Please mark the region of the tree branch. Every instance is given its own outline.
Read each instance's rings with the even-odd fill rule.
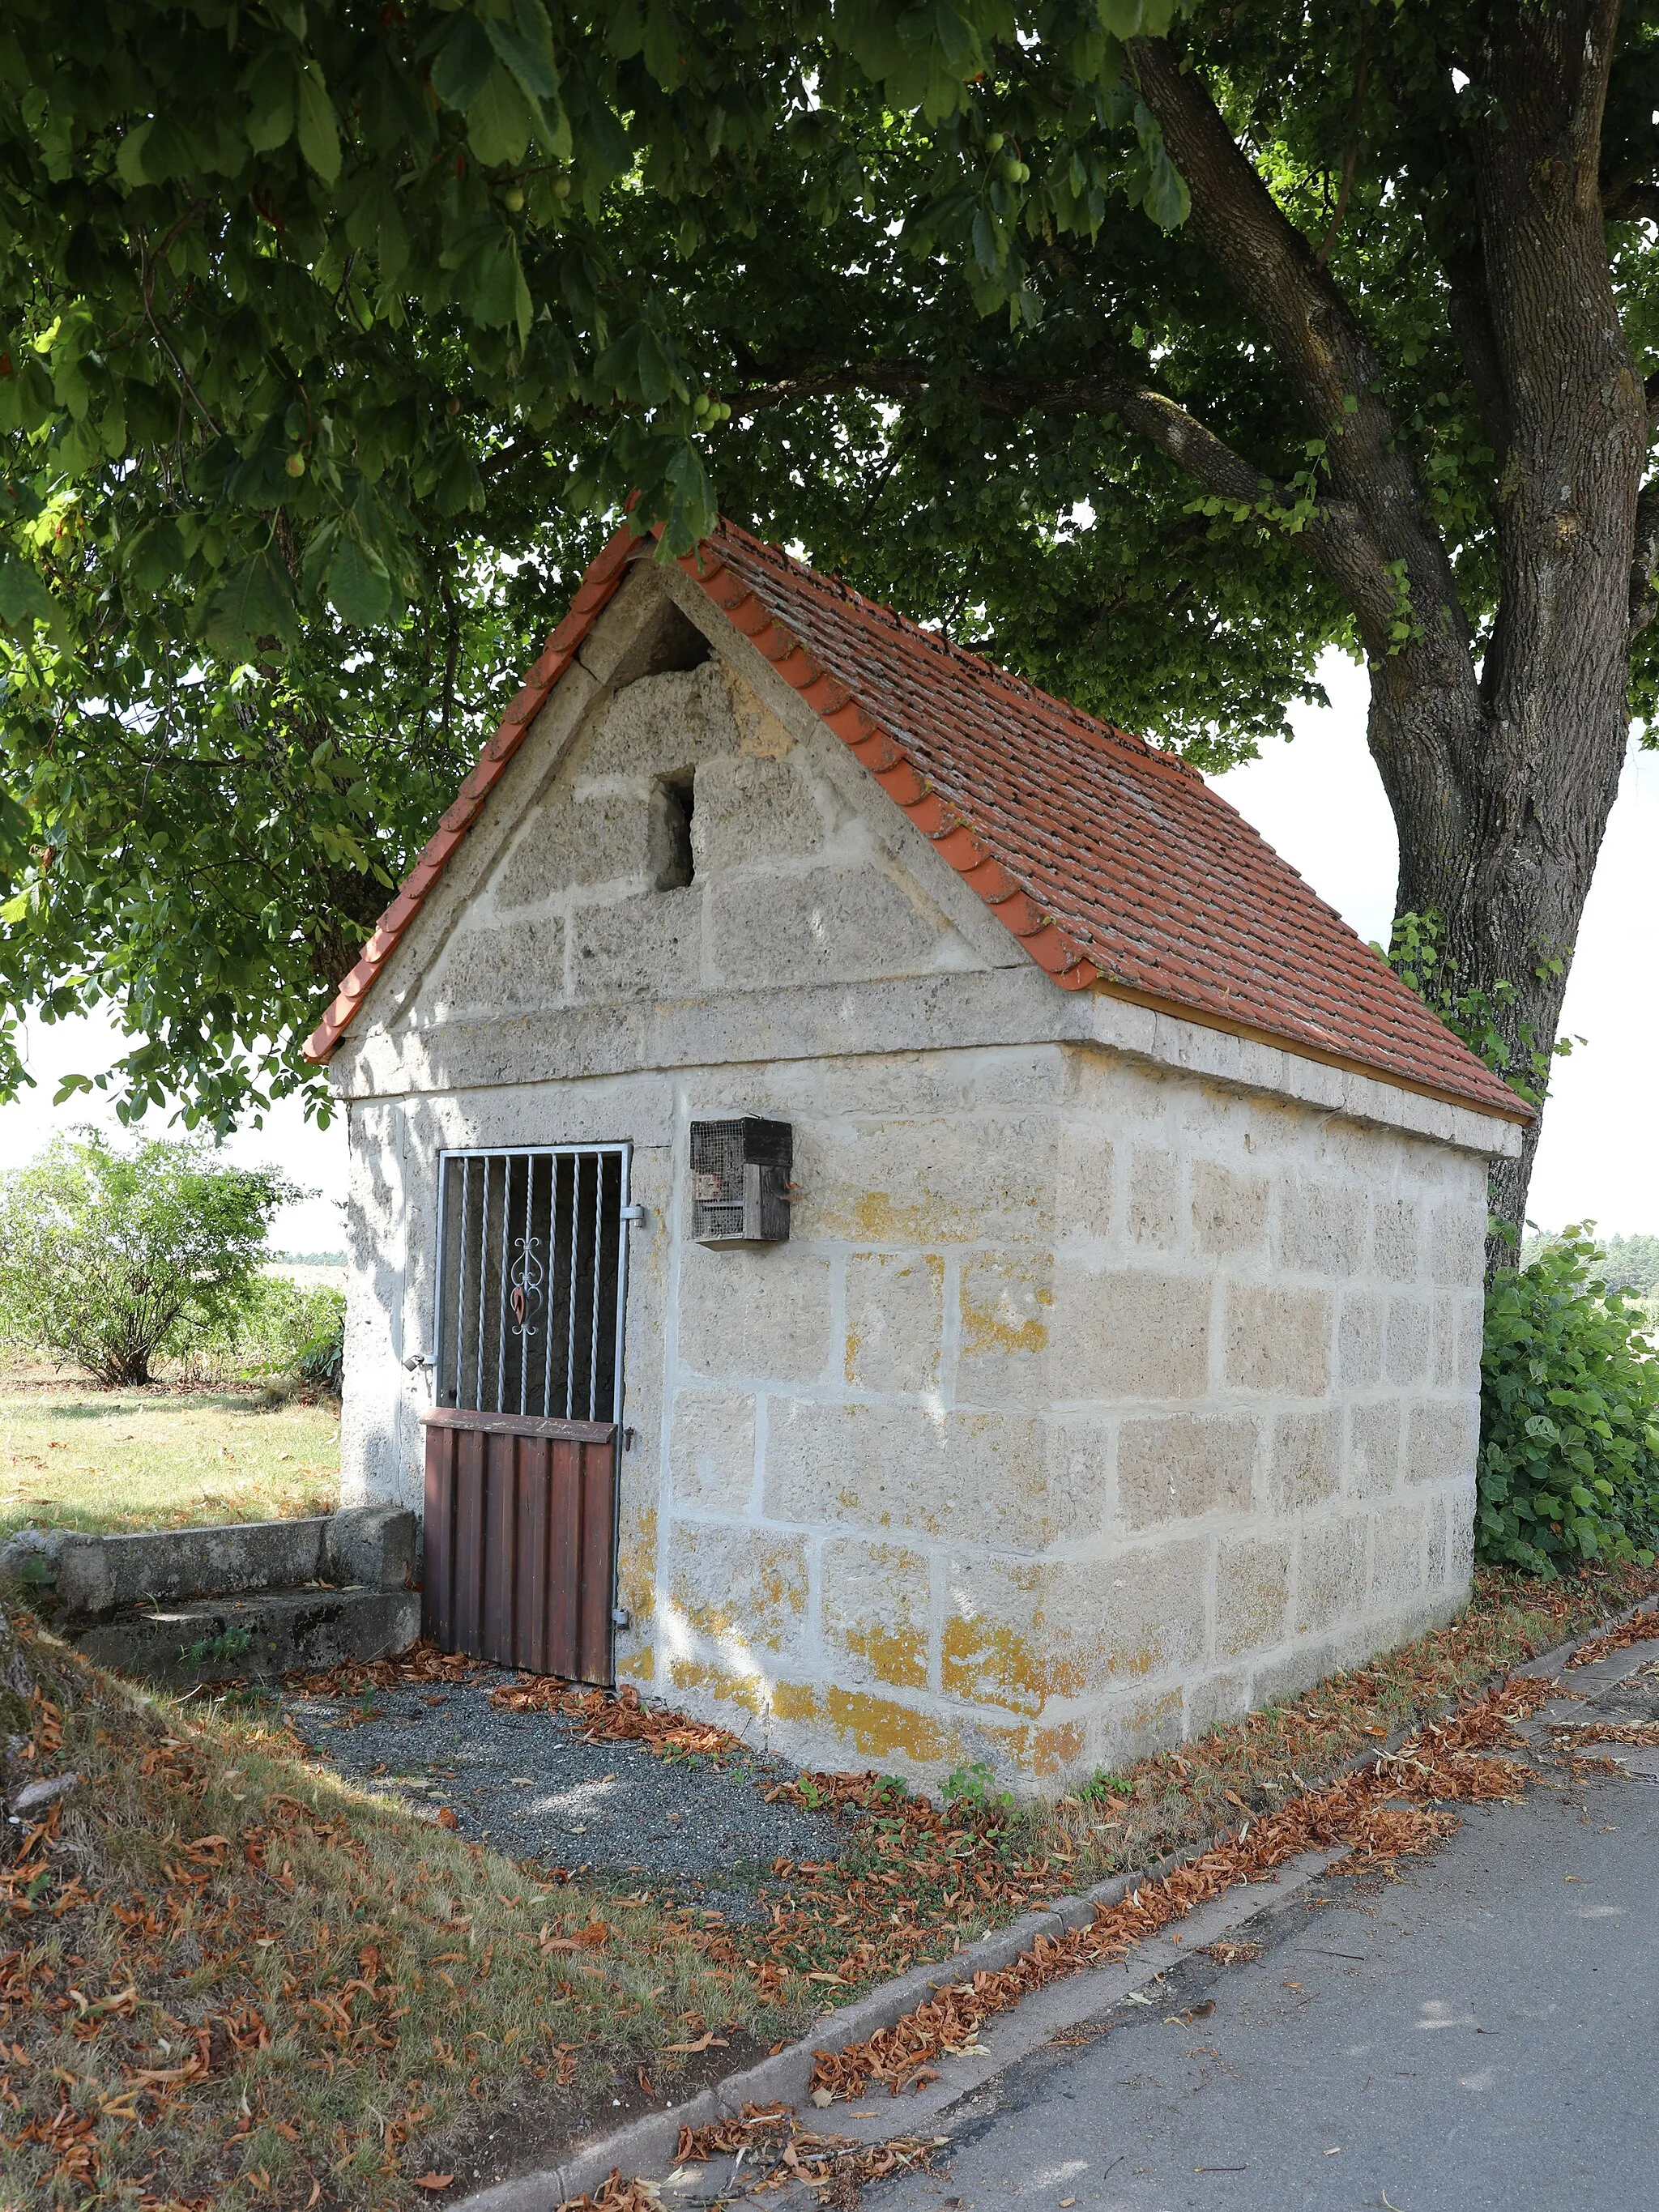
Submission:
[[[1438,682],[1466,687],[1474,683],[1468,626],[1443,540],[1433,525],[1414,467],[1383,397],[1382,368],[1362,326],[1303,234],[1278,205],[1220,113],[1197,70],[1185,68],[1167,40],[1139,38],[1127,48],[1136,82],[1190,192],[1193,228],[1215,267],[1268,337],[1299,399],[1327,444],[1331,483],[1338,501],[1350,504],[1377,550],[1377,565],[1403,561],[1413,611],[1421,636],[1434,639]],[[1389,652],[1400,605],[1397,591],[1380,628],[1375,596],[1349,599],[1373,657]]]
[[[1163,453],[1207,493],[1235,507],[1247,508],[1267,529],[1302,538],[1315,562],[1346,596],[1363,622],[1384,634],[1399,614],[1399,589],[1356,506],[1349,501],[1322,499],[1310,509],[1296,486],[1273,479],[1177,402],[1133,374],[1131,365],[1114,361],[1092,374],[1049,380],[970,374],[948,380],[930,362],[872,360],[831,366],[810,366],[744,391],[744,400],[751,408],[778,406],[836,392],[859,390],[893,398],[910,398],[947,380],[989,410],[1012,417],[1027,414],[1112,416]]]

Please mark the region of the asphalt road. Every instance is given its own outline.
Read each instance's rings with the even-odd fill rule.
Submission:
[[[1279,1917],[1260,1958],[1224,1966],[1198,1956],[1176,1972],[1152,2008],[1121,2005],[1079,2033],[1092,2039],[1048,2046],[1008,2070],[949,2115],[951,2146],[938,2174],[866,2190],[866,2212],[980,2212],[1010,2205],[1114,2212],[1647,2212],[1659,2205],[1659,1785],[1635,1778],[1533,1791],[1523,1804],[1465,1810],[1463,1828],[1437,1856],[1403,1865],[1401,1881],[1316,1883],[1317,1903]]]

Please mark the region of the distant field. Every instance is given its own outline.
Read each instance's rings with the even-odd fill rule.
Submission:
[[[338,1414],[332,1404],[266,1404],[259,1389],[191,1390],[160,1386],[149,1390],[104,1392],[79,1377],[57,1376],[46,1363],[15,1362],[0,1372],[0,1540],[29,1524],[108,1532],[220,1522],[277,1518],[331,1510],[338,1502]]]

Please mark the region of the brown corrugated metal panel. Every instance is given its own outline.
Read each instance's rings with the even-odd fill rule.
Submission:
[[[445,1649],[536,1673],[608,1685],[611,1680],[616,1427],[611,1423],[569,1421],[438,1408],[426,1415],[423,1632]]]

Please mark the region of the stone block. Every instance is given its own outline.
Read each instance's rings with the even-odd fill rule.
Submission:
[[[740,737],[720,665],[712,659],[692,670],[664,672],[643,678],[619,690],[587,736],[581,769],[585,775],[631,775],[648,780],[671,775],[737,750]]]
[[[1456,1389],[1462,1382],[1462,1321],[1467,1294],[1442,1294],[1434,1298],[1431,1327],[1431,1380],[1437,1388]]]
[[[562,892],[573,879],[576,842],[574,800],[568,785],[551,791],[535,805],[508,852],[489,882],[489,892],[498,913],[543,903]]]
[[[1316,1413],[1278,1415],[1273,1424],[1268,1468],[1267,1492],[1270,1505],[1275,1513],[1298,1513],[1336,1494],[1340,1486],[1343,1418],[1340,1407]]]
[[[1217,1659],[1235,1658],[1271,1648],[1284,1639],[1289,1598],[1291,1543],[1287,1537],[1251,1537],[1222,1541],[1217,1554],[1214,1648]]]
[[[137,1605],[273,1590],[288,1590],[319,1579],[323,1568],[325,1518],[315,1517],[104,1536],[67,1534],[57,1551],[57,1601],[72,1616],[100,1614]]]
[[[751,688],[729,665],[723,665],[723,673],[739,736],[739,755],[747,759],[784,760],[797,750],[797,740]]]
[[[1227,1292],[1225,1369],[1227,1382],[1236,1388],[1307,1396],[1322,1396],[1330,1385],[1334,1302],[1325,1291],[1234,1284]]]
[[[1373,1203],[1372,1245],[1374,1261],[1380,1273],[1395,1281],[1410,1281],[1419,1273],[1422,1210],[1415,1201],[1397,1196],[1376,1199]]]
[[[824,982],[929,972],[937,966],[945,926],[919,908],[891,878],[874,866],[843,865],[800,873],[715,878],[709,886],[709,923],[714,971],[730,986],[746,989],[793,983]]]
[[[1446,1589],[1460,1595],[1468,1593],[1474,1565],[1475,1502],[1472,1488],[1454,1493],[1444,1498],[1446,1542],[1444,1571]]]
[[[670,1469],[674,1498],[713,1511],[738,1515],[748,1510],[755,1486],[755,1400],[749,1395],[681,1389],[675,1395],[670,1438]]]
[[[702,893],[697,887],[647,892],[609,904],[582,907],[570,919],[572,989],[577,1000],[600,1002],[631,999],[663,999],[690,995],[698,987],[702,961]]]
[[[1483,1279],[1487,1215],[1485,1205],[1454,1200],[1443,1202],[1436,1210],[1430,1246],[1431,1272],[1435,1283],[1449,1287],[1466,1288],[1480,1283]]]
[[[652,888],[660,866],[659,802],[652,784],[632,780],[625,785],[577,786],[573,799],[572,843],[567,875],[573,884],[589,885],[628,882],[642,890]]]
[[[919,1777],[945,1772],[963,1759],[963,1736],[948,1717],[870,1689],[780,1680],[773,1689],[769,1735],[801,1763],[811,1758],[845,1765],[848,1758],[908,1771]]]
[[[1480,1389],[1484,1333],[1484,1297],[1479,1290],[1466,1294],[1457,1322],[1459,1345],[1455,1381],[1460,1388],[1473,1392]]]
[[[1306,1523],[1300,1530],[1295,1620],[1297,1633],[1305,1634],[1324,1629],[1359,1614],[1366,1596],[1368,1530],[1364,1516],[1356,1515]]]
[[[1364,1192],[1349,1186],[1291,1178],[1280,1188],[1279,1243],[1281,1265],[1291,1271],[1330,1278],[1350,1274],[1362,1263],[1369,1208]]]
[[[1376,1402],[1354,1404],[1349,1407],[1346,1489],[1356,1498],[1372,1498],[1390,1494],[1399,1481],[1402,1421],[1399,1400],[1390,1398]]]
[[[1421,1400],[1410,1407],[1408,1420],[1405,1469],[1407,1482],[1473,1481],[1478,1444],[1478,1407],[1468,1399]]]
[[[841,1405],[774,1399],[769,1407],[764,1491],[768,1516],[777,1520],[964,1539],[1012,1549],[1032,1550],[1052,1540],[1056,1515],[1048,1493],[1048,1440],[1041,1420],[1013,1413],[957,1412],[901,1404]]]
[[[1118,1455],[1119,1511],[1125,1527],[1133,1530],[1217,1510],[1241,1512],[1249,1508],[1261,1425],[1249,1417],[1179,1415],[1124,1422],[1120,1433]]]
[[[1180,1225],[1181,1165],[1179,1158],[1164,1148],[1137,1144],[1132,1155],[1127,1209],[1128,1231],[1136,1245],[1167,1251],[1177,1243]]]
[[[113,1670],[179,1689],[204,1680],[276,1680],[289,1673],[324,1669],[347,1660],[370,1661],[398,1655],[415,1644],[421,1629],[421,1596],[416,1591],[389,1589],[276,1589],[262,1593],[155,1605],[100,1618],[83,1628],[70,1623],[67,1632],[86,1657]]]
[[[908,1115],[896,1108],[872,1129],[851,1118],[830,1127],[803,1116],[796,1121],[795,1178],[802,1188],[792,1217],[793,1233],[912,1249],[959,1243],[1050,1242],[1057,1134],[1054,1117],[1048,1112]]]
[[[413,1511],[385,1504],[344,1509],[327,1517],[325,1522],[321,1573],[325,1580],[336,1584],[357,1584],[371,1589],[394,1589],[408,1587],[415,1579],[418,1528]]]
[[[1188,1686],[1184,1698],[1183,1737],[1189,1741],[1227,1727],[1243,1717],[1247,1709],[1248,1678],[1242,1670],[1209,1675]]]
[[[831,1351],[831,1266],[827,1257],[792,1243],[770,1248],[711,1249],[688,1244],[680,1250],[678,1293],[678,1348],[682,1370],[705,1376],[774,1384],[817,1379],[823,1375]]]
[[[999,1784],[1029,1799],[1033,1782],[1049,1786],[1089,1771],[1084,1762],[1091,1731],[1088,1723],[1079,1718],[1044,1726],[1029,1723],[1005,1727],[979,1723],[974,1732]]]
[[[808,1600],[807,1539],[799,1534],[751,1526],[676,1520],[672,1534],[669,1601],[685,1625],[718,1647],[726,1667],[733,1673],[769,1672],[779,1656],[796,1653],[805,1640]]]
[[[446,951],[434,988],[435,1009],[441,1016],[460,1011],[495,1010],[514,1012],[556,1006],[565,1000],[564,925],[560,917],[538,915],[497,927],[464,925]]]
[[[1052,1261],[1047,1254],[1016,1251],[975,1254],[963,1261],[960,1284],[960,1342],[956,1393],[960,1402],[987,1405],[1025,1403],[1048,1395],[1048,1360],[1054,1297]]]
[[[1117,1556],[1108,1563],[962,1559],[949,1563],[940,1678],[946,1696],[1036,1716],[1053,1702],[1079,1700],[1127,1678],[1160,1675],[1194,1663],[1205,1650],[1207,1544],[1194,1540]]]
[[[1055,1267],[1051,1382],[1054,1397],[1064,1401],[1140,1399],[1179,1400],[1200,1397],[1207,1388],[1211,1289],[1207,1278],[1141,1270],[1097,1272],[1069,1261]]]
[[[847,1261],[844,1372],[848,1386],[861,1390],[923,1393],[936,1389],[942,1348],[944,1266],[938,1255],[853,1253]]]
[[[1338,1376],[1340,1386],[1346,1391],[1376,1383],[1382,1377],[1385,1322],[1383,1300],[1364,1291],[1350,1291],[1343,1294],[1340,1312],[1338,1341]]]
[[[878,1684],[899,1688],[926,1689],[929,1676],[930,1606],[929,1567],[926,1554],[896,1545],[870,1543],[854,1539],[831,1539],[823,1545],[821,1568],[821,1632],[835,1680],[840,1683]]]
[[[1427,1297],[1397,1296],[1389,1301],[1387,1329],[1385,1370],[1389,1382],[1403,1386],[1419,1386],[1430,1381],[1434,1365],[1432,1349],[1432,1304]]]
[[[1200,1160],[1192,1164],[1190,1177],[1193,1249],[1201,1257],[1225,1257],[1266,1251],[1270,1189],[1266,1176],[1242,1172],[1217,1162]]]
[[[1425,1503],[1416,1502],[1377,1511],[1373,1522],[1370,1602],[1378,1611],[1401,1607],[1419,1595],[1425,1587]],[[1437,1500],[1427,1502],[1437,1511]]]
[[[1115,1215],[1115,1156],[1111,1140],[1090,1121],[1067,1121],[1060,1130],[1055,1209],[1055,1237],[1097,1240],[1109,1235]]]
[[[1107,1423],[1081,1418],[1051,1422],[1048,1429],[1047,1540],[1081,1541],[1104,1534],[1113,1517],[1113,1431]]]
[[[631,1629],[621,1633],[636,1639],[648,1650],[657,1612],[659,1515],[656,1504],[646,1488],[641,1469],[638,1485],[625,1457],[623,1490],[617,1528],[617,1601],[631,1618]],[[634,1679],[650,1679],[651,1668],[637,1667]]]
[[[796,760],[739,757],[708,763],[699,770],[696,780],[691,842],[698,877],[742,866],[760,859],[809,854],[823,843],[823,823],[809,785]]]
[[[1182,1687],[1176,1686],[1161,1689],[1120,1693],[1103,1702],[1090,1715],[1084,1764],[1089,1771],[1118,1771],[1161,1751],[1170,1749],[1182,1741],[1185,1730],[1185,1697]]]

